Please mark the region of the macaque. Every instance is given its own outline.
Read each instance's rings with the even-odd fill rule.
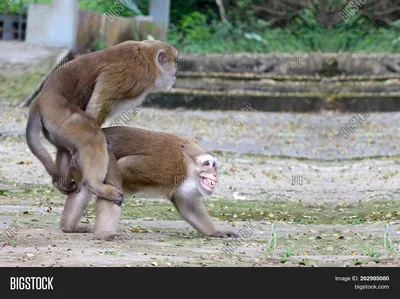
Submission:
[[[82,56],[69,62],[67,67],[58,68],[44,84],[42,89],[30,107],[26,135],[28,146],[33,153],[42,163],[52,178],[54,184],[61,192],[68,194],[78,189],[70,171],[71,156],[82,173],[82,185],[92,193],[120,205],[123,199],[123,192],[106,179],[107,170],[112,162],[109,157],[107,148],[106,139],[100,127],[107,117],[126,106],[133,104],[138,107],[150,92],[158,90],[169,90],[174,84],[176,79],[178,51],[169,44],[159,41],[127,41],[113,47]],[[40,141],[40,131],[57,148],[56,163]]]
[[[124,192],[133,193],[144,193],[168,198],[174,205],[182,217],[199,232],[204,236],[223,237],[236,236],[236,232],[223,230],[216,226],[201,203],[201,199],[212,194],[218,181],[218,165],[217,160],[213,153],[200,147],[196,141],[171,134],[150,131],[137,128],[125,127],[111,127],[102,129],[106,137],[111,157],[115,157],[117,162],[110,165],[118,165],[117,169],[111,167],[107,175],[114,185],[122,184]],[[80,192],[69,194],[62,214],[60,226],[64,232],[90,232],[89,228],[78,225],[92,194],[83,185]],[[121,211],[121,207],[99,197],[96,201],[96,217],[94,229],[95,235],[102,239],[110,240],[118,235],[117,229]],[[79,170],[75,168],[73,172],[77,182],[80,182]]]

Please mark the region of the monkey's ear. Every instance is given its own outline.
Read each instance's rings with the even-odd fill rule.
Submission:
[[[167,62],[167,54],[165,50],[159,50],[158,54],[157,55],[158,62],[164,64]]]

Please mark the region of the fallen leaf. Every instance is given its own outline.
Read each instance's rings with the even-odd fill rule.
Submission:
[[[239,192],[233,192],[233,196],[235,200],[245,200],[248,199],[244,196],[239,195]]]
[[[153,232],[140,226],[136,226],[138,227],[133,227],[131,228],[131,232],[138,233],[149,233]]]

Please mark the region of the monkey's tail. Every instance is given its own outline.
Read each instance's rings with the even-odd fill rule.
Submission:
[[[46,169],[47,172],[54,178],[56,174],[56,167],[54,162],[50,154],[45,148],[40,141],[40,134],[43,130],[43,126],[40,115],[40,112],[34,102],[29,112],[29,116],[26,131],[26,137],[28,146],[32,152],[42,163]]]

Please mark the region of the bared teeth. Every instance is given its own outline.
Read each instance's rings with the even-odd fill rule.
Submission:
[[[215,184],[215,182],[204,177],[203,180],[205,184],[211,187],[213,187]]]

